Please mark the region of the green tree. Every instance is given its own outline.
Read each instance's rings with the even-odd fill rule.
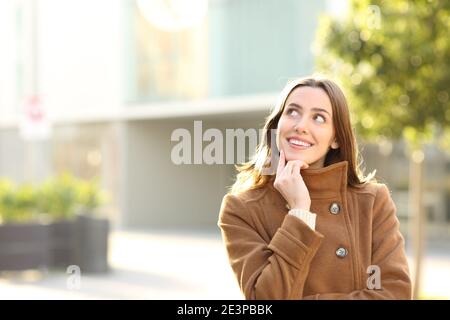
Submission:
[[[372,0],[351,0],[347,15],[343,17],[323,17],[320,22],[316,46],[319,70],[326,73],[332,73],[344,87],[349,98],[353,119],[358,134],[371,141],[404,139],[408,142],[411,162],[410,192],[416,228],[413,235],[416,255],[415,265],[416,283],[414,297],[418,297],[424,219],[421,197],[422,192],[422,164],[424,157],[422,150],[424,144],[434,143],[446,150],[450,149],[450,1],[442,0],[392,1]]]

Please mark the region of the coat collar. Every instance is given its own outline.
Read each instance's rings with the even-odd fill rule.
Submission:
[[[319,169],[305,169],[301,171],[301,174],[309,191],[311,198],[328,198],[335,197],[347,189],[347,181],[348,161],[341,161]],[[275,179],[275,174],[269,182],[272,189],[278,191],[272,186]]]

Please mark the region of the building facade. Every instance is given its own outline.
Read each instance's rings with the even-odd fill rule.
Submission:
[[[170,157],[176,143],[170,139],[175,129],[184,128],[194,134],[194,121],[202,121],[203,132],[212,127],[225,134],[226,129],[259,129],[276,99],[277,94],[289,79],[314,72],[314,57],[312,49],[319,16],[329,10],[328,1],[268,0],[224,0],[192,1],[188,9],[171,7],[165,1],[103,0],[89,1],[51,0],[15,1],[0,1],[0,156],[0,176],[19,181],[40,181],[46,177],[67,170],[83,178],[100,177],[103,186],[111,196],[105,211],[117,228],[149,228],[164,227],[215,228],[220,203],[235,174],[234,164],[175,164]],[[401,219],[408,219],[407,196],[408,173],[403,145],[399,141],[388,149],[366,144],[364,151],[367,170],[378,169],[378,175],[392,188]],[[427,152],[428,190],[425,197],[429,207],[430,220],[447,227],[439,229],[443,235],[449,235],[450,212],[449,157],[432,148]],[[38,97],[40,106],[51,124],[52,135],[40,140],[24,140],[20,128],[25,106],[31,97]],[[200,146],[205,147],[208,143],[202,140]]]

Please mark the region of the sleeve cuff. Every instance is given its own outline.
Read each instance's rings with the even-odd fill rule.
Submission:
[[[316,217],[317,215],[306,210],[298,209],[291,209],[290,211],[289,209],[289,214],[294,216],[300,219],[304,222],[313,230],[315,230]]]

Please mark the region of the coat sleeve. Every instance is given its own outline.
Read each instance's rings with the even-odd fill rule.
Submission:
[[[374,205],[374,213],[372,231],[372,265],[378,266],[381,274],[381,289],[370,289],[366,288],[348,293],[332,293],[318,294],[304,297],[305,300],[316,299],[394,299],[398,300],[403,299],[411,299],[412,293],[412,287],[409,272],[409,267],[404,248],[404,239],[399,230],[399,222],[396,215],[396,207],[390,195],[389,191],[385,185],[379,185]]]
[[[310,263],[318,249],[323,238],[321,234],[311,229],[302,221],[294,216],[287,215],[271,240],[266,238],[259,233],[255,221],[262,221],[252,216],[259,213],[248,210],[246,203],[237,196],[228,194],[223,199],[220,211],[218,226],[220,227],[230,264],[237,278],[240,288],[246,299],[300,299],[303,294],[304,283],[309,271]]]

